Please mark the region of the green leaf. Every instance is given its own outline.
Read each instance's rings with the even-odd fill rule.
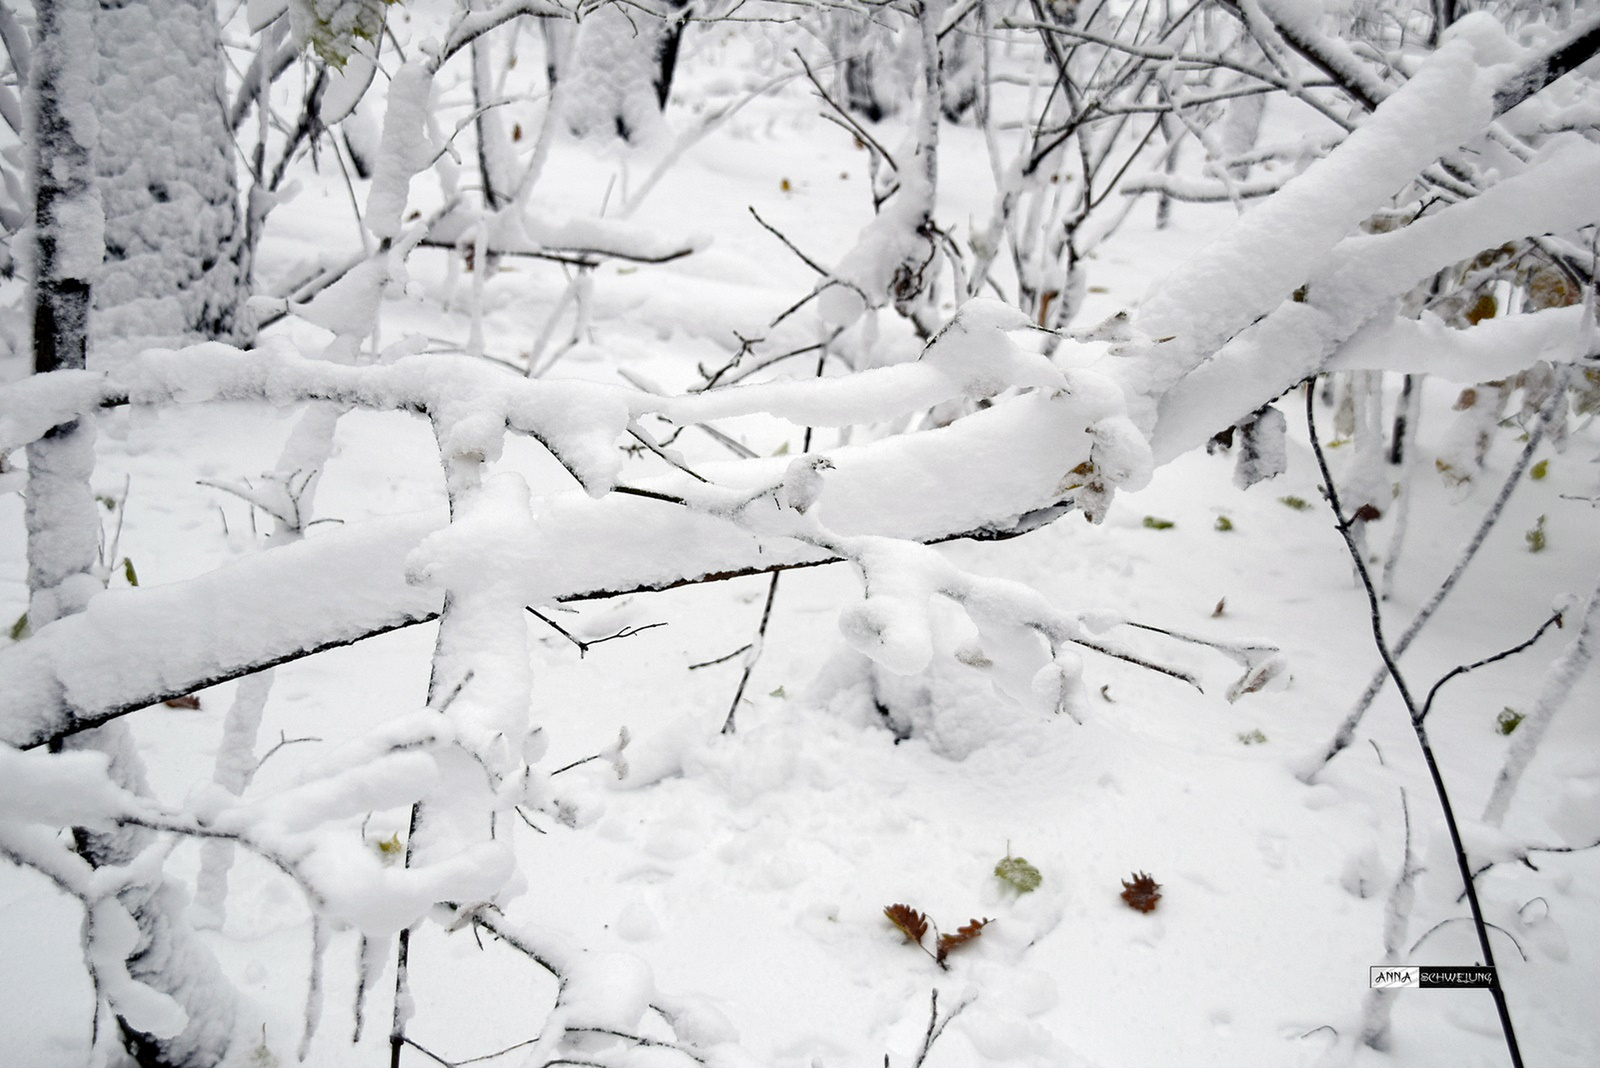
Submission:
[[[1299,496],[1289,495],[1279,498],[1280,502],[1288,507],[1297,511],[1303,511],[1309,508],[1308,502]]]
[[[134,587],[138,587],[139,583],[134,566],[130,558],[124,557],[122,561],[122,567],[124,575],[130,586]]]
[[[1215,530],[1225,532],[1234,530],[1234,525],[1230,519],[1226,516],[1218,516],[1215,522]]]
[[[1042,884],[1042,873],[1023,858],[1009,855],[995,865],[994,875],[1021,894],[1035,891]]]
[[[117,506],[117,502],[114,498],[104,495],[96,495],[95,500],[102,505],[105,510],[110,511],[114,511]]]
[[[1142,522],[1143,527],[1156,530],[1164,530],[1174,528],[1175,522],[1153,516],[1146,515]]]
[[[30,636],[31,632],[27,614],[25,610],[10,628],[9,636],[13,642],[20,641]]]
[[[1268,741],[1267,737],[1263,732],[1258,729],[1249,730],[1251,731],[1239,733],[1237,737],[1241,744],[1248,745],[1264,744]]]
[[[768,696],[774,697],[782,699],[786,699],[787,695],[783,686],[780,684],[777,688],[770,692]]]
[[[1508,706],[1496,717],[1496,726],[1500,733],[1508,736],[1513,733],[1524,719],[1525,715],[1517,712]]]
[[[381,860],[386,864],[391,864],[403,859],[406,846],[398,837],[398,831],[387,838],[377,840],[372,844],[378,853]]]
[[[1541,514],[1538,518],[1534,527],[1525,533],[1525,540],[1528,546],[1528,551],[1535,553],[1543,551],[1547,546],[1545,529],[1546,521],[1546,516]]]
[[[772,454],[774,456],[781,456],[789,453],[789,443],[786,439]]]
[[[1548,472],[1548,459],[1544,459],[1534,464],[1530,470],[1529,477],[1533,480],[1543,480],[1546,476]]]

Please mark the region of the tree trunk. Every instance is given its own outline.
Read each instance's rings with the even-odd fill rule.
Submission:
[[[222,61],[213,0],[100,0],[95,37],[101,64],[95,102],[100,124],[96,170],[106,212],[106,257],[95,283],[95,310],[91,330],[97,362],[149,344],[186,344],[205,339],[247,341],[251,331],[245,307],[249,269],[238,204],[234,150],[223,102]]]
[[[34,361],[38,374],[86,367],[93,282],[102,265],[105,220],[101,203],[106,184],[96,181],[95,149],[105,141],[106,123],[91,96],[97,69],[97,0],[37,0],[35,45],[29,91],[31,128],[29,165],[35,194]],[[26,514],[30,594],[28,620],[32,631],[83,609],[103,586],[99,515],[91,484],[95,463],[93,421],[85,418],[57,427],[29,446]],[[158,873],[152,880],[130,882],[118,895],[139,926],[140,940],[128,962],[131,976],[175,998],[190,1016],[182,1033],[160,1040],[121,1023],[124,1047],[141,1068],[203,1068],[219,1063],[229,1050],[234,1022],[234,996],[210,954],[183,919],[183,892]],[[107,753],[112,778],[127,789],[145,791],[143,766],[125,724],[112,724],[74,737],[73,747]],[[95,866],[126,865],[148,844],[149,833],[126,829],[102,834],[74,832],[81,853]]]
[[[576,134],[613,135],[629,142],[647,136],[660,125],[660,116],[668,100],[685,22],[683,18],[659,19],[640,10],[606,6],[585,17],[573,31],[548,19],[543,21],[549,69],[559,111],[570,130]],[[567,32],[574,33],[569,55],[562,56]],[[687,0],[668,0],[673,9],[687,8]]]

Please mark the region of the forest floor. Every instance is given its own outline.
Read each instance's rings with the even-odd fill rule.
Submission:
[[[1405,850],[1405,803],[1420,875],[1404,963],[1475,964],[1478,954],[1433,788],[1392,686],[1368,712],[1357,742],[1309,785],[1296,775],[1326,744],[1377,666],[1365,600],[1323,499],[1295,394],[1283,403],[1292,425],[1289,471],[1244,493],[1232,485],[1233,455],[1194,453],[1162,468],[1144,491],[1120,494],[1098,527],[1075,514],[1012,542],[944,547],[963,568],[1026,581],[1063,608],[1108,608],[1145,623],[1218,638],[1258,637],[1283,648],[1288,685],[1228,703],[1232,664],[1202,649],[1175,654],[1205,691],[1090,653],[1084,721],[1028,717],[1006,706],[974,667],[944,669],[941,734],[898,740],[874,707],[869,672],[838,636],[836,615],[860,590],[848,564],[785,573],[734,734],[720,735],[743,661],[696,668],[753,641],[770,580],[759,576],[581,606],[556,618],[577,635],[666,624],[580,652],[554,631],[537,636],[535,719],[546,727],[552,768],[595,754],[628,730],[627,775],[602,758],[556,777],[570,819],[513,823],[528,887],[506,910],[594,949],[638,956],[664,996],[698,996],[723,1015],[757,1063],[789,1068],[911,1066],[929,1028],[931,998],[953,1022],[935,1040],[926,1068],[1005,1064],[1067,1066],[1501,1065],[1507,1061],[1489,994],[1458,989],[1399,992],[1386,1054],[1355,1046],[1371,966],[1382,962],[1385,901]],[[716,236],[706,251],[664,266],[604,266],[595,272],[591,332],[550,373],[613,382],[619,366],[679,390],[810,288],[812,273],[748,216],[749,205],[819,260],[837,259],[870,215],[865,155],[795,86],[757,102],[684,155],[642,205],[637,221]],[[241,501],[196,480],[249,477],[272,468],[294,415],[257,406],[212,404],[161,415],[113,411],[102,422],[97,491],[122,504],[106,513],[143,585],[178,581],[265,547],[268,523]],[[1595,510],[1600,434],[1581,429],[1519,488],[1467,577],[1402,661],[1414,686],[1529,637],[1562,593],[1585,594],[1600,566]],[[1600,849],[1498,865],[1478,881],[1527,1064],[1577,1067],[1600,1063]],[[0,869],[0,1064],[48,1068],[86,1063],[91,1005],[77,946],[78,908],[30,874]],[[279,668],[262,742],[301,738],[265,763],[253,790],[272,791],[316,753],[424,700],[434,628],[418,626]],[[416,1042],[452,1062],[492,1053],[537,1035],[554,987],[529,961],[489,940],[427,926],[411,944]],[[239,860],[224,928],[205,936],[259,1018],[266,1063],[292,1064],[302,1020],[310,922],[295,889],[264,863]],[[1476,479],[1451,487],[1433,472],[1459,386],[1429,381],[1416,451],[1413,513],[1386,618],[1399,627],[1443,579],[1521,447],[1514,427],[1499,435]],[[316,514],[337,521],[445,507],[436,452],[425,423],[409,416],[354,413],[341,419]],[[1571,628],[1443,690],[1429,726],[1458,814],[1477,816],[1511,740],[1496,727],[1503,708],[1527,711]],[[1591,670],[1551,729],[1516,798],[1506,829],[1523,842],[1586,847],[1600,836],[1600,681]],[[1229,221],[1231,208],[1184,209],[1160,232],[1146,203],[1090,263],[1085,324],[1136,302],[1150,283]],[[201,692],[199,710],[156,707],[130,717],[158,793],[173,802],[209,778],[233,684]],[[308,174],[300,198],[276,214],[261,270],[266,285],[359,243],[342,183]],[[557,266],[509,259],[485,286],[487,353],[522,362],[566,283]],[[385,306],[385,341],[413,332],[458,349],[468,334],[471,277],[430,250],[413,257],[413,294]],[[614,178],[637,181],[663,149],[621,150],[559,142],[540,195],[570,213],[598,211]],[[328,1009],[307,1064],[383,1064],[386,1026],[348,1044],[357,942],[346,931],[329,952]],[[988,215],[992,185],[980,134],[949,127],[943,148],[941,215],[963,235]],[[895,902],[927,912],[946,933],[974,918],[992,921],[942,969],[884,918]],[[0,496],[0,607],[9,621],[26,604],[22,500]],[[758,452],[801,451],[800,429],[751,418],[722,427]],[[568,489],[535,444],[520,441],[502,459],[542,492]],[[683,63],[688,99],[713,100],[720,74],[705,43]],[[1043,880],[1023,895],[994,875],[1004,857],[1026,858]],[[1140,871],[1161,884],[1153,912],[1130,909],[1120,891]],[[690,431],[678,443],[690,461],[718,458],[717,444]],[[374,842],[403,828],[403,812],[384,812],[364,832]],[[884,352],[916,352],[910,333],[886,321]],[[303,323],[280,329],[314,351],[328,336]],[[180,845],[172,866],[192,875],[198,851]],[[1368,532],[1375,552],[1388,545],[1387,519]],[[629,1063],[676,1064],[659,1048]],[[371,1011],[387,1021],[382,985]]]

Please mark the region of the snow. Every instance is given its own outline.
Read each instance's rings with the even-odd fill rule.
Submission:
[[[1592,355],[1593,313],[1579,306],[1497,316],[1460,330],[1398,301],[1414,282],[1499,242],[1593,222],[1596,155],[1581,136],[1541,137],[1525,159],[1485,149],[1487,191],[1385,234],[1356,234],[1427,163],[1476,143],[1500,69],[1521,53],[1482,19],[1470,20],[1346,142],[1233,224],[1231,206],[1175,205],[1171,230],[1143,202],[1081,268],[1085,324],[1131,308],[1151,277],[1178,264],[1135,316],[1062,338],[1000,299],[962,300],[942,277],[915,328],[888,307],[893,268],[928,251],[915,226],[928,208],[962,251],[996,199],[982,130],[942,125],[937,189],[911,178],[873,221],[865,152],[823,120],[809,85],[772,78],[800,29],[691,24],[666,130],[684,129],[760,71],[772,90],[684,147],[532,135],[544,108],[538,32],[514,22],[486,37],[496,61],[517,51],[501,119],[516,166],[547,153],[536,196],[502,216],[476,211],[469,123],[430,174],[440,134],[470,112],[470,83],[445,46],[529,3],[462,9],[416,0],[387,12],[408,67],[385,46],[373,91],[388,99],[378,177],[354,195],[387,249],[367,257],[337,167],[294,164],[304,192],[271,214],[257,276],[300,294],[299,264],[357,264],[251,348],[151,349],[98,371],[29,378],[15,359],[0,390],[0,449],[17,449],[76,416],[98,424],[86,531],[123,532],[77,612],[0,648],[0,987],[0,1061],[46,1067],[94,1062],[97,991],[144,1027],[177,1034],[184,1010],[126,973],[140,935],[119,888],[207,882],[207,856],[232,848],[224,898],[199,936],[241,994],[233,1060],[334,1066],[386,1056],[397,931],[411,927],[405,1034],[452,1062],[514,1046],[505,1061],[794,1068],[918,1062],[938,995],[928,1067],[1496,1063],[1504,1056],[1489,1000],[1467,991],[1374,998],[1363,978],[1373,963],[1468,963],[1476,953],[1427,774],[1400,703],[1385,691],[1350,747],[1309,785],[1296,774],[1325,747],[1374,661],[1366,604],[1324,504],[1298,412],[1266,406],[1310,369],[1353,372],[1357,436],[1330,451],[1342,491],[1379,509],[1367,536],[1378,547],[1399,521],[1386,495],[1405,482],[1410,534],[1383,608],[1391,628],[1416,612],[1524,445],[1508,425],[1460,486],[1431,474],[1458,430],[1459,387]],[[1520,942],[1499,964],[1530,1064],[1593,1064],[1600,808],[1589,643],[1596,596],[1536,646],[1444,689],[1427,726],[1460,815],[1480,813],[1509,754],[1538,745],[1502,818],[1464,825],[1488,919]],[[1593,589],[1596,431],[1564,413],[1559,426],[1526,425],[1537,457],[1467,577],[1401,659],[1414,687],[1528,637],[1559,596]],[[622,255],[579,269],[508,254],[471,272],[406,219],[460,195],[446,222],[513,250],[578,246]],[[40,744],[105,715],[127,726],[149,764],[149,798],[113,787],[104,755]],[[90,870],[58,830],[130,816],[167,828],[129,865]],[[941,930],[992,920],[940,968],[883,919],[893,901],[927,911]],[[14,616],[26,602],[20,497],[6,496],[0,591]],[[820,281],[748,219],[749,204],[842,278],[780,324],[771,321]],[[1419,376],[1406,470],[1382,457],[1401,372]],[[1017,37],[991,104],[1015,114],[1038,39]],[[1121,881],[1146,870],[1163,885],[1154,913],[1125,907]],[[1007,856],[1036,865],[1042,883],[1025,894],[993,874]],[[1323,5],[1253,4],[1306,33]],[[724,387],[697,389],[749,339],[760,338]],[[648,174],[652,199],[626,218],[608,209]],[[1541,370],[1504,411],[1521,420],[1551,379]],[[962,533],[1009,534],[1061,515],[1020,538],[918,545]],[[1234,423],[1236,455],[1199,448]],[[1494,725],[1508,706],[1530,716],[1509,738]],[[906,113],[873,128],[888,140],[921,120]],[[719,733],[743,674],[737,733]],[[132,708],[195,692],[202,706]],[[808,349],[746,378],[757,358]],[[1387,1050],[1359,1043],[1382,1023]]]

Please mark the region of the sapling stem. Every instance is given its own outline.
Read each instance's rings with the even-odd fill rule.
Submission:
[[[1346,545],[1367,598],[1374,641],[1388,673],[1393,680],[1410,715],[1411,724],[1440,804],[1467,898],[1484,963],[1493,970],[1490,988],[1513,1067],[1522,1068],[1523,1063],[1504,992],[1501,986],[1471,870],[1444,780],[1431,746],[1422,717],[1384,633],[1380,600],[1343,508],[1316,429],[1313,378],[1305,386],[1305,405],[1309,439],[1325,486],[1325,494],[1334,514],[1337,528]]]

